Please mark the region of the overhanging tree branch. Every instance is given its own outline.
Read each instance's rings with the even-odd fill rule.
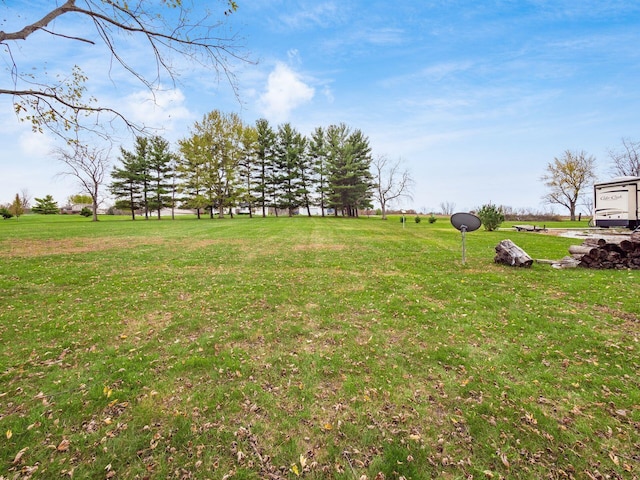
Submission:
[[[22,73],[11,50],[12,43],[26,40],[36,32],[40,31],[62,40],[76,41],[93,45],[101,43],[107,48],[113,61],[134,77],[152,92],[159,86],[163,71],[175,86],[177,71],[169,60],[172,53],[214,70],[219,76],[222,72],[238,97],[235,75],[230,67],[233,60],[249,61],[239,53],[236,35],[219,36],[214,33],[224,24],[223,20],[213,20],[210,13],[204,12],[199,20],[192,22],[189,17],[196,7],[197,2],[193,1],[190,8],[185,7],[186,0],[165,0],[160,3],[143,0],[128,2],[121,0],[68,0],[36,21],[14,32],[0,32],[0,42],[9,58],[13,87],[0,88],[0,95],[10,95],[19,100],[14,103],[16,112],[22,120],[30,121],[34,130],[39,131],[46,127],[58,134],[77,128],[98,129],[98,122],[87,126],[82,123],[82,112],[88,116],[98,113],[108,113],[115,119],[123,121],[127,127],[139,131],[145,127],[135,125],[121,113],[110,107],[90,105],[95,99],[83,100],[85,76],[71,76],[59,84],[35,77],[33,72]],[[124,46],[117,40],[118,35],[143,36],[156,64],[156,76],[149,77],[126,58]],[[65,24],[53,21],[71,15],[91,20],[96,39],[59,31]],[[220,2],[227,6],[222,13],[223,19],[237,9],[236,2],[227,0]]]

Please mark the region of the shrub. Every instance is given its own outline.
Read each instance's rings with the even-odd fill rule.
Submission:
[[[91,209],[85,206],[86,207],[83,207],[80,213],[80,215],[85,217],[89,217],[93,215],[93,213]]]
[[[492,204],[485,204],[478,210],[477,215],[481,220],[484,226],[485,230],[489,231],[493,231],[497,229],[501,224],[504,220],[504,215],[499,207]]]
[[[421,222],[421,218],[420,216],[416,216],[415,219],[415,223],[418,224]]]
[[[3,219],[9,219],[13,217],[13,214],[5,207],[0,207],[0,217],[1,215]]]
[[[434,215],[433,213],[432,213],[428,220],[430,224],[431,224],[435,223],[437,219]]]

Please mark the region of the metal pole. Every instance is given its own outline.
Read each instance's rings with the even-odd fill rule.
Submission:
[[[465,240],[467,227],[464,225],[461,226],[462,240],[462,264],[464,265],[466,261],[466,245]]]

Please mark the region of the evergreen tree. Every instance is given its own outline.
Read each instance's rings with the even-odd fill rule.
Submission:
[[[48,215],[51,214],[59,214],[59,208],[56,202],[51,195],[48,195],[43,198],[35,198],[36,204],[32,207],[31,211],[35,213]]]
[[[312,171],[312,181],[314,186],[314,190],[317,196],[316,201],[321,210],[321,214],[324,218],[327,205],[327,195],[329,191],[328,180],[328,172],[327,157],[325,133],[322,127],[317,127],[312,134],[309,143],[308,151],[310,163]]]
[[[277,188],[280,193],[279,197],[278,206],[288,211],[288,215],[292,216],[294,212],[303,202],[303,190],[301,174],[306,146],[306,142],[303,136],[294,128],[288,123],[279,127],[276,139],[275,155],[276,177],[275,175]]]
[[[135,213],[142,205],[142,175],[140,161],[138,157],[133,152],[129,152],[121,147],[121,155],[119,159],[122,164],[122,168],[114,167],[111,174],[112,181],[109,187],[110,191],[116,199],[116,208],[130,211],[132,220],[135,220]]]
[[[4,220],[9,219],[13,217],[13,215],[7,207],[8,206],[0,205],[0,215]]]
[[[369,169],[372,160],[371,151],[368,140],[360,130],[352,131],[344,124],[330,126],[327,130],[327,154],[329,203],[335,210],[336,216],[339,209],[345,216],[358,216],[358,208],[363,208],[371,204],[373,183],[371,173]]]
[[[256,131],[257,135],[256,146],[256,173],[255,180],[256,204],[261,207],[263,217],[267,216],[267,209],[271,206],[275,206],[275,196],[276,190],[274,184],[275,171],[274,170],[274,152],[276,136],[274,131],[266,119],[260,119],[256,121]]]
[[[163,137],[155,136],[150,140],[146,158],[148,180],[148,198],[149,210],[156,211],[158,220],[161,220],[161,209],[171,205],[171,178],[172,170],[171,163],[173,156],[169,149],[169,144]]]
[[[250,218],[253,218],[253,208],[257,201],[257,184],[256,180],[257,176],[257,130],[249,125],[243,128],[241,144],[241,154],[238,173],[239,179],[241,186],[239,190],[239,199],[242,206],[246,205],[249,211]]]

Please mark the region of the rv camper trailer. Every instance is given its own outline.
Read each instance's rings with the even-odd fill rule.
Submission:
[[[640,177],[620,177],[609,181],[594,185],[594,218],[596,227],[612,227],[616,226],[625,227],[633,229],[640,225],[639,211],[640,199]]]

